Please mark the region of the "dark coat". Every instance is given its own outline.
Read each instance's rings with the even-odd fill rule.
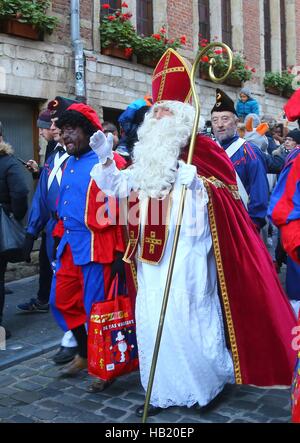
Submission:
[[[17,160],[13,155],[13,151],[10,145],[3,142],[0,145],[0,204],[2,204],[6,212],[12,212],[16,219],[21,220],[25,215],[27,211],[27,200],[28,188],[27,188],[24,176],[24,172],[21,166]]]

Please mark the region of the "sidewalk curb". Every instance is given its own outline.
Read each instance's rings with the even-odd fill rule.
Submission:
[[[0,360],[0,371],[11,367],[19,364],[23,362],[39,356],[43,354],[47,353],[57,348],[60,344],[61,340],[53,340],[46,345],[42,347],[35,347],[37,348],[29,351],[25,351],[18,356],[18,357],[6,360],[2,365]],[[6,352],[4,351],[0,351],[0,355],[1,357],[1,352]]]

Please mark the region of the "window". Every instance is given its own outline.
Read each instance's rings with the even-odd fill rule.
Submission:
[[[207,38],[205,39],[210,40],[210,17],[209,0],[198,0],[199,20],[199,34],[201,34],[202,38]]]
[[[287,55],[286,34],[286,15],[285,0],[280,0],[280,12],[281,24],[280,23],[281,30],[281,54],[282,70],[285,70],[287,67]]]
[[[137,32],[140,36],[141,35],[149,36],[153,34],[153,1],[151,0],[138,0],[137,3]]]
[[[230,47],[232,46],[232,33],[231,12],[231,4],[230,0],[222,0],[221,6],[222,10],[222,41]]]
[[[271,58],[271,30],[270,9],[270,0],[264,0],[264,41],[265,63],[265,68],[266,72],[267,72],[271,71],[272,67]]]
[[[122,0],[108,0],[110,1],[105,0],[101,0],[101,16],[105,15],[109,13],[113,13],[115,11],[113,10],[119,9],[121,8],[121,4]],[[108,4],[110,5],[110,9],[103,9],[102,6],[104,4]]]

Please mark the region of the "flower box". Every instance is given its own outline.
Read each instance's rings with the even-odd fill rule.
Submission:
[[[146,57],[144,57],[140,55],[138,55],[137,58],[137,63],[147,66],[155,68],[159,60],[158,58],[157,60]]]
[[[131,60],[132,56],[132,53],[128,54],[126,54],[126,48],[120,48],[116,46],[107,46],[109,47],[101,48],[101,53],[104,55],[110,56],[118,58],[127,60]]]
[[[282,96],[286,98],[290,98],[292,96],[294,91],[283,91]]]
[[[5,20],[1,20],[0,23],[0,31],[7,34],[14,35],[20,37],[27,38],[33,40],[42,40],[43,38],[43,34],[37,29],[30,24],[26,23],[22,23],[17,20],[13,19],[9,19]]]
[[[295,78],[295,74],[292,74],[291,69],[280,72],[268,72],[265,74],[264,83],[266,92],[276,95],[280,95],[289,98],[292,94],[294,92],[293,87],[293,82]]]
[[[59,20],[56,16],[50,16],[47,14],[48,10],[51,5],[51,0],[0,0],[0,30],[5,33],[34,40],[42,40],[44,34],[52,34],[53,30],[57,27]]]
[[[230,76],[226,78],[225,83],[226,84],[230,86],[239,87],[243,86],[242,85],[242,81],[240,79],[230,78]]]
[[[204,71],[201,68],[200,70],[200,78],[207,81],[212,81],[209,76],[208,72]]]
[[[265,88],[266,92],[267,92],[274,95],[281,95],[281,93],[279,89],[275,87],[267,86]]]

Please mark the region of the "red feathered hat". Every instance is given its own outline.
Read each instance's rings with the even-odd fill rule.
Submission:
[[[152,95],[154,103],[167,100],[174,100],[184,102],[189,102],[191,98],[192,91],[191,91],[190,70],[187,63],[177,52],[170,48],[163,54],[154,71],[152,79]]]
[[[284,107],[284,109],[287,119],[291,122],[296,121],[299,117],[300,119],[300,89],[297,89],[293,94]]]
[[[84,116],[95,128],[102,130],[102,126],[95,110],[89,106],[83,103],[75,103],[73,104],[67,108],[67,112],[72,110],[78,112]]]

